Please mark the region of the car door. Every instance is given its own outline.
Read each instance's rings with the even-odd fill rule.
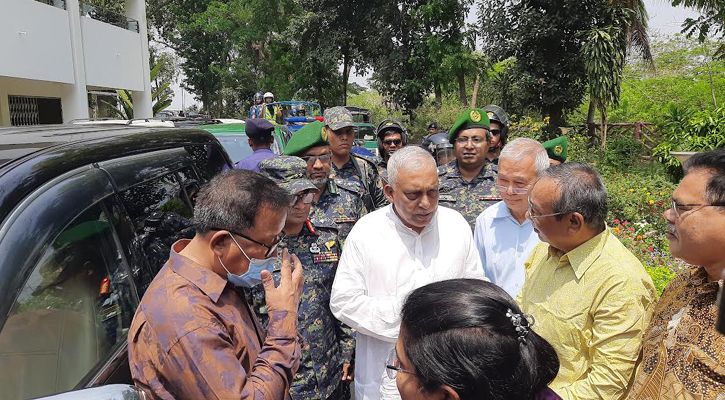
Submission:
[[[130,278],[129,264],[117,234],[121,221],[118,207],[111,201],[114,191],[108,176],[96,167],[88,166],[64,174],[40,187],[22,201],[0,226],[0,367],[0,399],[33,398],[85,387],[103,381],[114,361],[126,354],[126,335],[140,298]]]

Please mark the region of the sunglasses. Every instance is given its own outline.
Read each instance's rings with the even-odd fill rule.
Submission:
[[[492,129],[489,131],[492,135],[497,136],[499,136],[501,133],[502,132],[501,129]]]
[[[402,144],[402,140],[400,139],[388,139],[383,141],[383,143],[386,145],[390,145],[395,144],[396,146]]]
[[[304,204],[309,204],[313,201],[314,195],[311,191],[306,193],[300,193],[295,195],[290,203],[291,207],[296,205],[301,199]]]
[[[324,164],[329,163],[331,159],[331,154],[330,153],[316,156],[313,155],[300,157],[306,161],[308,166],[311,166],[315,164],[317,160]]]

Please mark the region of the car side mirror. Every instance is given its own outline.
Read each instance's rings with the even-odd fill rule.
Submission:
[[[108,385],[92,388],[67,392],[37,399],[40,400],[146,400],[146,396],[142,391],[132,385],[115,384],[113,385]]]

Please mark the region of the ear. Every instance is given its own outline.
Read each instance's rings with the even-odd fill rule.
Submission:
[[[210,249],[217,257],[221,258],[226,255],[229,249],[229,242],[231,241],[230,234],[226,231],[217,231],[209,238],[209,245]]]
[[[569,227],[568,229],[570,234],[576,234],[580,232],[584,229],[585,225],[584,219],[582,215],[578,212],[574,212],[569,215]]]
[[[439,388],[440,394],[439,398],[445,400],[460,400],[460,396],[458,394],[454,389],[449,386],[445,385],[444,385]]]
[[[394,191],[393,187],[388,184],[385,184],[384,187],[384,192],[387,199],[392,205],[393,202],[393,191]]]
[[[251,139],[249,137],[248,139],[248,143],[251,148],[253,145],[253,143]]]

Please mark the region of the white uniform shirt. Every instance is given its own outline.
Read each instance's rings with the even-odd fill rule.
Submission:
[[[356,330],[355,400],[400,399],[394,380],[387,379],[385,364],[387,356],[394,347],[399,333],[401,308],[406,296],[413,290],[433,282],[457,278],[470,278],[485,279],[469,226],[461,214],[453,210],[439,206],[430,224],[419,234],[405,226],[390,205],[365,216],[356,223],[346,240],[332,289],[330,307],[335,317]]]
[[[502,201],[488,208],[477,217],[474,238],[485,274],[492,282],[505,290],[514,300],[524,284],[525,277],[524,264],[533,250],[540,241],[539,237],[533,229],[533,225],[529,219],[520,224],[511,214],[505,203]]]

